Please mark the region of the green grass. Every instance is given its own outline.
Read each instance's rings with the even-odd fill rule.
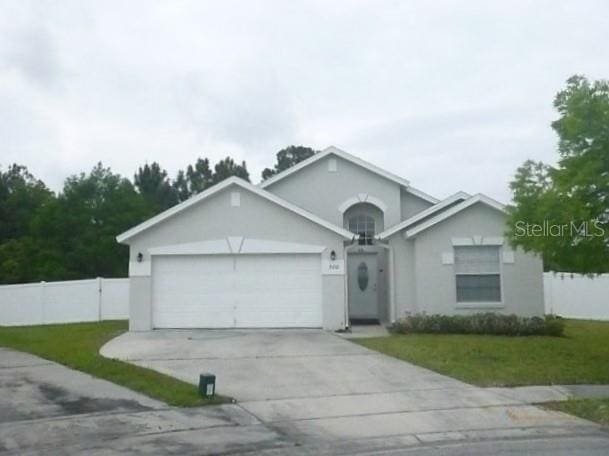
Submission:
[[[604,398],[600,399],[571,399],[566,401],[549,403],[543,404],[543,406],[581,417],[582,418],[597,422],[605,426],[609,426],[609,398]]]
[[[201,398],[195,386],[149,369],[140,367],[120,361],[104,358],[99,353],[100,346],[127,330],[127,321],[107,321],[98,323],[87,323],[18,327],[0,327],[0,346],[30,353],[123,386],[174,406],[190,407],[215,404],[226,402],[226,398],[219,396],[209,399]]]
[[[479,386],[506,386],[562,384],[609,384],[609,323],[578,320],[566,320],[565,337],[532,336],[515,337],[484,335],[447,335],[425,334],[393,335],[385,337],[358,339],[353,341],[369,348]]]

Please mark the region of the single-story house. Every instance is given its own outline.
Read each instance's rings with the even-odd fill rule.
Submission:
[[[510,247],[504,238],[506,219],[504,205],[482,194],[470,195],[460,191],[442,201],[413,187],[409,181],[332,146],[255,186],[234,176],[120,234],[116,240],[130,246],[130,330],[149,330],[155,328],[267,328],[308,327],[341,330],[356,322],[390,323],[407,313],[452,314],[492,311],[530,316],[544,314],[541,258]]]

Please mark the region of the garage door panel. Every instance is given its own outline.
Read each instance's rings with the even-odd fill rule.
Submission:
[[[249,255],[227,256],[189,256],[158,257],[153,260],[153,323],[155,327],[175,328],[271,327],[320,327],[322,322],[321,276],[319,255]]]
[[[274,327],[286,328],[295,327],[317,327],[319,326],[317,313],[282,312],[273,311],[272,313],[260,312],[240,312],[238,315],[238,319],[243,322],[248,322],[241,327],[249,327],[253,328],[260,327],[268,327],[268,322],[271,318],[274,323]]]
[[[284,272],[287,268],[290,271],[320,271],[320,259],[319,255],[312,255],[301,254],[297,255],[241,255],[237,257],[238,269],[243,272],[250,271],[273,271]]]
[[[160,312],[154,317],[157,323],[156,327],[161,328],[226,328],[234,326],[233,313],[226,310],[216,311],[207,310],[204,314],[197,312]]]

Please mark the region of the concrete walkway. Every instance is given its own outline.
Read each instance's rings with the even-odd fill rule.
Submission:
[[[525,403],[536,404],[547,402],[562,401],[574,398],[594,398],[609,397],[609,385],[566,385],[534,386],[512,387],[505,387],[485,388],[485,390],[505,396],[517,401]]]
[[[241,408],[281,434],[308,448],[332,448],[332,452],[379,451],[418,445],[489,440],[572,437],[599,433],[598,426],[565,414],[539,408],[501,392],[475,387],[361,347],[331,333],[314,330],[253,331],[239,330],[164,330],[120,335],[102,348],[102,355],[145,366],[195,384],[200,372],[210,371],[217,375],[219,393],[234,397]]]

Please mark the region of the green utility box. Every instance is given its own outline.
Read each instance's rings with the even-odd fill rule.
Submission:
[[[200,374],[199,387],[199,392],[202,397],[210,397],[214,396],[215,392],[215,387],[216,379],[215,375],[209,373]]]

